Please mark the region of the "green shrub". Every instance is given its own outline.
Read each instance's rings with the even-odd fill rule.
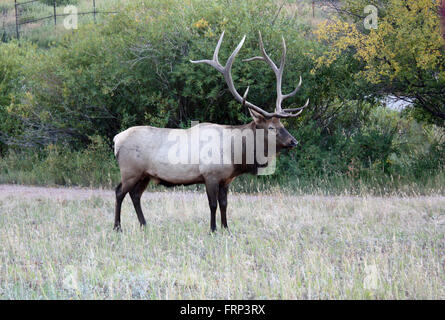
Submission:
[[[272,21],[276,13],[277,6],[267,1],[234,1],[230,7],[222,1],[210,2],[199,0],[191,4],[173,1],[148,0],[138,4],[133,4],[123,12],[109,19],[109,23],[103,26],[85,25],[78,31],[70,35],[57,46],[40,53],[38,60],[30,61],[23,85],[29,88],[29,96],[19,108],[27,123],[34,124],[27,128],[26,139],[36,139],[33,143],[41,144],[41,136],[53,132],[47,143],[69,143],[78,147],[83,147],[90,142],[88,136],[97,134],[111,139],[117,132],[132,125],[149,124],[176,127],[188,126],[190,120],[210,121],[224,123],[240,124],[249,120],[248,114],[230,95],[220,74],[212,68],[190,64],[189,60],[211,56],[219,36],[225,28],[226,34],[220,55],[222,60],[226,58],[244,34],[248,34],[248,38],[233,70],[234,78],[239,91],[252,84],[251,99],[268,108],[273,105],[275,98],[275,78],[265,63],[243,63],[241,59],[258,53],[257,31],[262,29],[267,46],[275,59],[279,54],[281,34],[285,33],[288,40],[288,56],[286,80],[283,90],[290,91],[298,81],[300,73],[305,73],[305,89],[310,87],[309,64],[311,59],[302,54],[309,42],[302,37],[301,28],[297,22],[278,18],[273,26],[255,18],[260,15],[266,20]],[[306,89],[293,102],[302,104],[309,94]],[[49,113],[53,117],[48,121]]]
[[[21,133],[22,124],[16,113],[14,105],[22,94],[21,90],[21,86],[24,75],[23,65],[27,60],[32,58],[35,47],[28,43],[20,44],[14,41],[0,45],[0,155],[4,154],[7,148],[6,143]]]
[[[271,111],[275,102],[275,78],[267,64],[260,62],[245,63],[241,60],[259,54],[257,31],[261,30],[267,51],[277,63],[281,54],[281,36],[285,35],[288,51],[283,86],[284,93],[291,91],[302,75],[303,85],[298,95],[285,103],[284,107],[301,106],[309,96],[312,102],[301,118],[284,120],[285,125],[300,142],[298,150],[279,156],[276,175],[254,178],[247,175],[237,180],[234,190],[253,191],[273,185],[287,186],[291,190],[320,190],[342,192],[347,188],[358,192],[375,188],[374,193],[384,192],[385,188],[399,188],[412,182],[432,185],[443,180],[444,153],[443,129],[425,125],[411,118],[410,114],[400,113],[379,107],[376,101],[363,101],[362,92],[353,75],[360,67],[345,54],[332,64],[313,71],[313,57],[327,49],[311,39],[309,26],[284,14],[277,15],[279,3],[269,1],[221,1],[192,0],[187,2],[146,0],[136,3],[131,3],[120,13],[109,17],[104,25],[82,24],[79,30],[65,35],[55,44],[48,42],[48,48],[42,49],[23,41],[19,45],[15,42],[0,46],[0,124],[1,180],[12,182],[112,186],[120,179],[110,143],[113,136],[120,131],[134,125],[152,125],[164,127],[188,127],[191,120],[230,124],[241,124],[250,121],[248,113],[230,94],[221,75],[210,66],[190,64],[189,60],[211,58],[220,33],[225,29],[225,37],[220,52],[220,60],[223,64],[245,33],[247,39],[233,67],[232,73],[238,92],[251,85],[249,100]],[[7,152],[5,141],[12,145]]]
[[[7,155],[0,159],[0,183],[13,183],[47,185],[82,186],[95,187],[103,187],[110,188],[115,186],[120,180],[119,170],[112,151],[102,138],[96,136],[91,138],[92,142],[86,149],[79,151],[73,151],[69,146],[56,145],[50,144],[44,149],[38,152],[10,150]]]

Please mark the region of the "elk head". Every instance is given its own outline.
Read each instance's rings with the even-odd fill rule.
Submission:
[[[230,91],[237,101],[247,106],[255,124],[255,129],[263,129],[268,133],[271,131],[275,132],[277,152],[283,148],[290,149],[296,146],[298,142],[285,128],[279,119],[286,118],[296,117],[300,115],[303,109],[307,107],[309,103],[309,98],[303,107],[288,109],[282,109],[282,100],[295,96],[301,86],[302,82],[301,75],[299,83],[293,91],[287,94],[283,94],[281,89],[282,83],[282,77],[284,69],[286,56],[286,46],[284,38],[282,36],[282,45],[283,49],[280,66],[278,68],[276,65],[265,51],[260,31],[259,34],[259,43],[261,52],[261,56],[256,56],[242,61],[247,62],[257,60],[266,62],[272,69],[276,77],[276,86],[277,96],[275,110],[272,114],[246,100],[249,88],[246,89],[243,97],[239,94],[235,88],[231,74],[231,69],[236,56],[240,50],[244,43],[246,36],[243,37],[241,41],[228,59],[224,67],[219,63],[218,56],[219,51],[224,35],[224,31],[220,37],[214,52],[213,60],[206,60],[190,61],[193,63],[206,63],[213,67],[222,73]],[[269,136],[267,133],[265,137]]]

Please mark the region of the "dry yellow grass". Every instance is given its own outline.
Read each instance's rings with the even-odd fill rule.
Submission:
[[[445,299],[445,196],[412,198],[344,197],[265,195],[230,195],[229,200],[229,224],[232,234],[219,230],[213,235],[209,235],[209,215],[205,194],[186,192],[144,193],[143,204],[148,225],[145,230],[140,230],[129,198],[124,201],[122,220],[124,233],[112,232],[114,199],[112,191],[94,191],[70,189],[17,188],[6,194],[6,187],[0,190],[0,298],[5,299],[88,299],[182,299],[186,298],[235,299]]]

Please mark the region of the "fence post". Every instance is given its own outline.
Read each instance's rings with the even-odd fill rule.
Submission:
[[[17,0],[14,0],[15,6],[15,14],[16,30],[16,34],[18,41],[20,37],[19,34],[19,30],[18,17],[18,13]]]
[[[57,26],[57,22],[56,7],[56,0],[54,0],[54,17],[55,29]]]
[[[312,3],[312,17],[315,18],[315,0],[313,0]]]
[[[93,8],[94,22],[96,25],[96,2],[97,1],[93,0]]]

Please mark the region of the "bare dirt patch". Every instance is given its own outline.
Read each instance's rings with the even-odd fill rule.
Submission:
[[[114,199],[115,195],[114,190],[85,188],[77,187],[56,187],[34,186],[7,184],[0,184],[0,200],[10,197],[17,197],[25,199],[30,199],[47,198],[55,200],[82,200],[89,199],[93,197],[110,198]],[[266,199],[271,200],[279,198],[285,200],[293,200],[302,199],[312,201],[322,200],[325,201],[337,201],[370,198],[374,198],[378,199],[383,197],[365,196],[367,197],[351,196],[334,196],[312,195],[297,196],[287,195],[280,192],[279,194],[230,194],[229,199],[255,201],[262,199]],[[193,200],[202,198],[207,199],[204,191],[195,191],[170,190],[168,191],[146,191],[142,197],[147,200],[164,199],[172,199]],[[403,198],[406,201],[420,200],[435,201],[445,200],[445,196],[429,196],[407,197],[398,197],[392,196],[383,198],[389,201]]]

